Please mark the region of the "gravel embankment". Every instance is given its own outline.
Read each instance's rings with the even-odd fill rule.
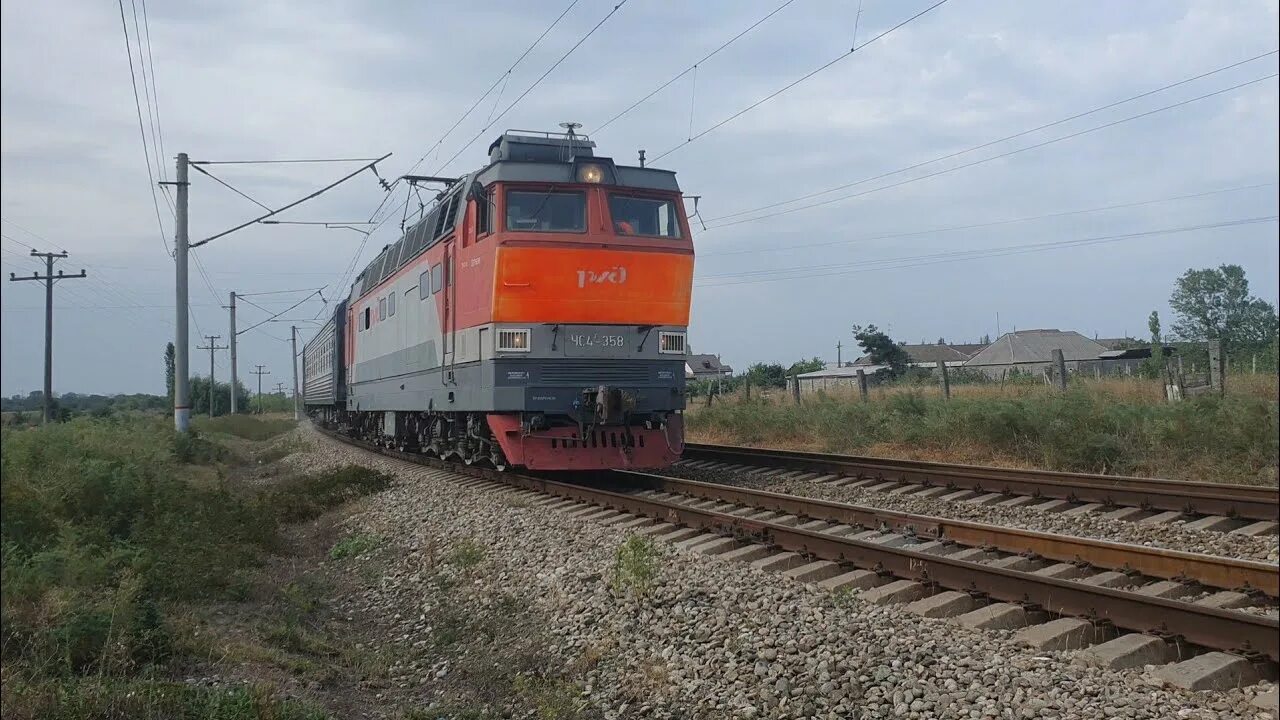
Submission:
[[[488,551],[471,580],[479,587],[491,586],[529,598],[550,627],[553,655],[584,670],[586,699],[608,718],[1256,718],[1270,717],[1248,703],[1261,688],[1195,694],[1165,686],[1142,672],[1112,672],[1074,666],[1069,653],[1036,653],[1012,643],[1007,634],[969,631],[943,621],[917,618],[896,607],[873,607],[851,595],[837,596],[773,575],[659,544],[659,576],[649,596],[640,599],[620,594],[610,586],[617,551],[627,532],[440,480],[436,471],[376,456],[324,438],[306,426],[295,432],[307,449],[284,460],[303,470],[357,462],[393,474],[400,481],[390,490],[367,499],[348,523],[352,528],[390,538],[396,553],[369,606],[403,617],[392,640],[412,644],[425,635],[433,617],[421,601],[425,548],[438,553],[464,540],[481,542]],[[430,681],[449,676],[449,667],[398,667],[392,680],[402,687],[430,688]]]
[[[1280,535],[1253,537],[1214,531],[1187,530],[1181,521],[1159,525],[1143,525],[1133,521],[1103,519],[1097,515],[1069,516],[1023,508],[1004,508],[888,494],[826,484],[791,480],[777,481],[739,472],[685,468],[668,468],[660,473],[686,479],[747,486],[756,489],[861,505],[889,510],[985,523],[1050,533],[1109,540],[1117,542],[1270,562],[1280,561]]]

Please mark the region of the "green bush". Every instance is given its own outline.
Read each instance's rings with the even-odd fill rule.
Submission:
[[[201,430],[211,433],[221,433],[253,441],[261,441],[273,438],[291,430],[297,425],[292,419],[270,418],[238,414],[236,415],[226,415],[213,418],[197,418],[193,423]]]
[[[332,470],[289,478],[263,491],[259,499],[260,505],[282,522],[300,522],[314,519],[329,510],[355,498],[373,493],[389,487],[391,480],[390,476],[365,467],[350,465]]]

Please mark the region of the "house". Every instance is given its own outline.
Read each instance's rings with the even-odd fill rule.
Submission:
[[[958,345],[939,343],[932,344],[904,344],[900,345],[909,357],[909,366],[935,368],[939,359],[949,367],[957,367],[962,365],[966,362],[977,352],[987,346],[970,344]],[[862,356],[854,362],[853,367],[866,367],[873,364],[869,356]]]
[[[1097,363],[1100,355],[1108,350],[1106,346],[1077,332],[1054,329],[1035,329],[1014,331],[1003,335],[964,363],[965,368],[978,370],[996,379],[1012,371],[1040,374],[1050,368],[1054,362],[1054,351],[1061,349],[1068,372],[1078,372]]]
[[[802,394],[846,388],[856,390],[858,386],[858,374],[862,373],[869,378],[879,371],[889,367],[884,365],[854,363],[843,367],[833,367],[798,375],[795,379],[788,378],[788,388],[792,388],[791,383],[798,382]]]
[[[734,373],[730,365],[723,363],[718,355],[710,354],[691,354],[686,357],[686,379],[711,379],[730,376]]]

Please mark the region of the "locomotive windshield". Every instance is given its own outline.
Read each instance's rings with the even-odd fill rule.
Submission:
[[[514,231],[573,232],[585,232],[585,196],[581,193],[522,191],[508,191],[506,199],[506,229]]]
[[[674,201],[616,195],[610,195],[609,200],[610,211],[615,232],[620,235],[639,235],[680,238],[680,227],[677,218]]]

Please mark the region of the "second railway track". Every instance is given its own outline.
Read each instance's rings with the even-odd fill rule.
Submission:
[[[1151,524],[1182,522],[1187,529],[1232,532],[1244,535],[1275,535],[1280,529],[1280,493],[1273,487],[1188,482],[1134,477],[1027,470],[731,446],[688,443],[680,465],[693,469],[740,469],[783,479],[807,480],[882,492],[1069,513],[1098,513],[1111,519]]]

